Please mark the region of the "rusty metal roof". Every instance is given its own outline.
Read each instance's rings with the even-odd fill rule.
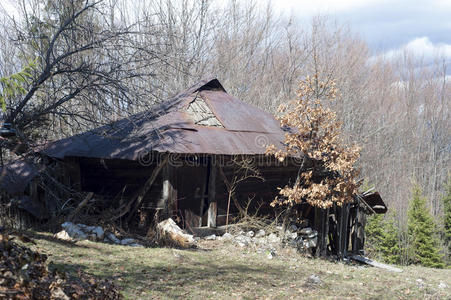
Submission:
[[[153,151],[185,154],[222,154],[226,155],[249,154],[264,154],[267,145],[274,144],[280,147],[284,140],[284,133],[281,129],[278,121],[271,115],[251,105],[245,103],[228,94],[216,78],[212,78],[200,82],[169,100],[152,108],[147,111],[71,137],[50,143],[41,153],[55,158],[74,157],[86,157],[97,158],[138,160],[141,154]],[[196,124],[191,114],[187,110],[190,103],[200,97],[223,126],[208,126]]]
[[[3,168],[0,168],[0,189],[7,191],[11,195],[18,195],[23,193],[28,183],[36,176],[37,176],[40,170],[34,163],[23,158],[8,163],[3,166]]]

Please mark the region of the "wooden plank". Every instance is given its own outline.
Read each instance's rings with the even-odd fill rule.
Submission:
[[[401,273],[404,270],[385,264],[381,263],[359,255],[353,255],[349,257],[349,258],[356,261],[370,265],[375,267],[380,268],[393,272]]]
[[[132,217],[135,213],[142,201],[147,192],[149,191],[157,177],[163,167],[167,164],[169,156],[166,156],[154,169],[151,175],[140,190],[139,189],[131,199],[126,210],[127,212],[133,203],[135,203],[135,204],[129,215],[127,219],[128,224]]]
[[[163,169],[162,178],[163,176],[163,183],[161,197],[158,203],[158,208],[162,210],[160,216],[164,219],[171,217],[173,212],[177,210],[177,199],[176,178],[175,167],[169,164],[166,164]]]
[[[73,219],[86,204],[92,199],[93,195],[93,193],[91,192],[89,192],[83,201],[79,203],[79,204],[76,209],[72,212],[68,218],[69,221],[72,221]]]
[[[208,192],[208,199],[209,203],[208,214],[207,226],[210,227],[216,227],[217,210],[216,193],[216,180],[217,168],[211,164],[209,165],[210,169],[208,187],[209,185]]]

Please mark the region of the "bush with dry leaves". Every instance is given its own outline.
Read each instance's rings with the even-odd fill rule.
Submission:
[[[287,129],[284,149],[277,149],[275,145],[270,145],[267,149],[267,155],[273,155],[282,161],[288,156],[300,156],[312,162],[308,167],[304,162],[299,171],[296,182],[291,186],[280,188],[279,195],[270,205],[280,205],[292,206],[299,203],[306,202],[315,207],[326,208],[331,207],[334,203],[341,205],[352,200],[354,194],[358,192],[359,183],[356,179],[359,173],[355,165],[360,156],[360,147],[356,145],[347,145],[342,138],[341,124],[337,119],[336,113],[330,109],[330,105],[336,100],[338,91],[333,81],[323,82],[316,75],[301,81],[296,99],[279,107],[280,116],[278,118],[282,127]]]

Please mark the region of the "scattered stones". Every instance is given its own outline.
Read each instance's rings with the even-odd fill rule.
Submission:
[[[88,235],[84,232],[82,230],[80,227],[70,222],[66,222],[61,225],[62,227],[71,238],[78,240],[84,240],[88,239]]]

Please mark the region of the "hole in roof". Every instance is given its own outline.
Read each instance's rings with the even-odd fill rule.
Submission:
[[[196,125],[208,126],[213,127],[219,127],[223,128],[224,127],[221,123],[216,117],[207,104],[204,99],[197,95],[195,99],[191,102],[190,102],[188,106],[187,111],[193,120]]]

